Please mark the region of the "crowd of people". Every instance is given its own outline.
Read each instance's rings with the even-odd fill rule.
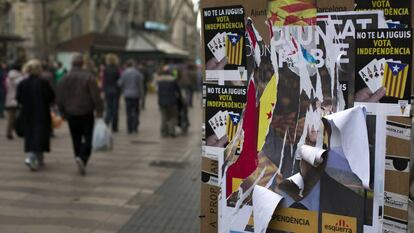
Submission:
[[[44,154],[51,151],[51,139],[54,135],[55,118],[67,121],[73,146],[75,160],[80,174],[85,175],[87,166],[92,152],[92,143],[95,119],[103,118],[114,134],[119,131],[118,119],[121,96],[124,98],[126,111],[126,130],[128,134],[137,134],[139,130],[141,110],[145,109],[146,96],[151,83],[155,84],[161,117],[160,132],[162,137],[176,137],[178,127],[182,134],[186,134],[189,126],[188,110],[193,104],[193,92],[197,89],[198,71],[197,66],[189,62],[180,64],[167,63],[159,66],[160,68],[154,72],[150,72],[145,62],[138,63],[134,60],[130,59],[121,64],[117,55],[108,53],[105,58],[105,63],[95,69],[92,61],[81,54],[75,54],[72,59],[70,69],[65,69],[61,62],[50,62],[33,59],[26,62],[15,62],[9,65],[2,64],[0,68],[0,118],[6,118],[6,136],[8,140],[13,140],[16,135],[24,138],[25,163],[33,172],[44,166]]]

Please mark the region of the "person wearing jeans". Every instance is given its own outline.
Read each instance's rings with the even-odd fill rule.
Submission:
[[[60,111],[64,118],[66,118],[68,122],[74,149],[75,161],[78,167],[78,170],[81,175],[86,175],[86,167],[90,159],[92,148],[92,141],[95,113],[97,118],[102,118],[103,104],[97,83],[93,74],[89,71],[82,69],[83,61],[82,55],[78,54],[73,57],[72,64],[72,70],[64,76],[58,86],[58,96],[57,103]]]
[[[139,115],[140,111],[139,106],[139,98],[125,98],[126,109],[127,117],[127,129],[129,134],[136,133],[138,133],[139,119]]]
[[[121,76],[118,82],[118,85],[121,89],[124,96],[126,105],[127,121],[128,134],[136,133],[138,132],[139,122],[139,117],[140,111],[139,106],[140,100],[144,95],[144,78],[141,72],[135,68],[135,63],[132,59],[126,62],[126,69]]]
[[[105,120],[106,124],[111,125],[113,132],[118,132],[118,119],[119,105],[120,91],[117,83],[120,77],[120,69],[117,64],[118,64],[118,57],[114,54],[108,54],[106,57],[106,66],[103,73],[103,88],[105,95],[106,107],[106,111]]]

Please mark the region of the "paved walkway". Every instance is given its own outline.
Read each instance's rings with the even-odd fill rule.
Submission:
[[[195,147],[188,160],[183,163],[178,164],[181,168],[177,169],[155,193],[156,194],[140,199],[145,201],[140,208],[118,233],[181,233],[195,233],[200,232],[199,225],[200,184],[200,169],[201,151],[199,146]]]
[[[147,109],[141,114],[141,123],[139,135],[129,136],[125,133],[124,115],[121,116],[121,132],[114,136],[114,151],[109,153],[96,153],[92,156],[86,177],[79,176],[73,157],[71,144],[68,131],[66,126],[56,131],[57,137],[52,140],[52,153],[46,156],[46,169],[36,172],[30,172],[23,164],[24,158],[22,140],[6,141],[5,136],[5,121],[0,119],[0,232],[27,233],[67,233],[71,232],[82,233],[106,233],[119,231],[126,222],[136,213],[140,213],[142,207],[159,198],[161,204],[166,202],[162,195],[167,192],[173,195],[181,193],[181,187],[175,185],[179,184],[199,190],[199,184],[195,185],[199,179],[196,173],[188,173],[191,179],[184,179],[180,174],[188,171],[180,165],[189,163],[199,171],[199,152],[195,149],[200,146],[201,107],[196,107],[190,110],[191,126],[188,136],[171,139],[162,139],[159,135],[159,124],[160,118],[154,94],[148,97]],[[193,198],[199,198],[199,193],[175,200],[185,202],[189,200],[195,203]],[[146,223],[150,225],[152,219],[155,226],[160,222],[150,216]],[[128,232],[126,226],[122,232]],[[198,232],[183,230],[182,232]],[[188,230],[187,225],[181,226]],[[191,207],[198,208],[198,204]]]

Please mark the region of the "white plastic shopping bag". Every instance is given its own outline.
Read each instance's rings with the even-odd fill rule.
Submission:
[[[92,144],[94,152],[95,151],[107,151],[112,150],[112,133],[110,129],[108,128],[103,119],[98,119],[94,127],[93,138]]]

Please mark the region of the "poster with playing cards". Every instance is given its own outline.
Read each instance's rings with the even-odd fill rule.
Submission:
[[[203,18],[204,45],[205,59],[206,75],[205,77],[207,82],[212,82],[224,85],[226,81],[240,82],[241,81],[247,81],[246,60],[246,46],[245,31],[244,16],[245,14],[243,6],[228,6],[230,7],[210,8],[206,8],[202,10]]]
[[[387,30],[377,30],[357,31],[356,36],[356,52],[355,97],[355,104],[367,106],[368,112],[375,114],[382,113],[392,116],[409,116],[411,107],[409,101],[411,96],[412,48],[412,29],[389,29]]]
[[[246,100],[247,87],[241,86],[224,86],[213,84],[206,84],[206,94],[205,109],[206,113],[205,122],[206,129],[205,138],[205,145],[210,146],[223,147],[229,143],[233,138],[236,135],[241,117],[242,111],[245,106]]]

